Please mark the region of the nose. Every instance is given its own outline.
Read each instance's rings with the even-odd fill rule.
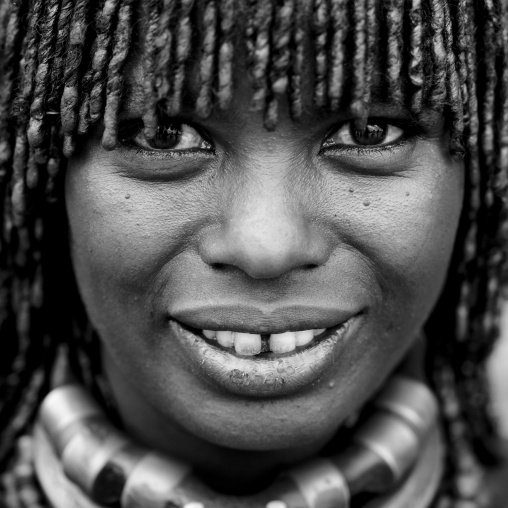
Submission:
[[[330,246],[322,229],[309,217],[303,199],[299,199],[298,193],[285,192],[283,185],[271,183],[267,185],[253,185],[233,197],[221,223],[209,229],[202,241],[200,247],[201,258],[208,264],[214,267],[234,266],[254,279],[267,279],[276,278],[296,269],[309,269],[325,264],[330,255]]]

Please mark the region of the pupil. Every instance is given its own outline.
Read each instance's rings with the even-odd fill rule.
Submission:
[[[368,124],[363,131],[354,129],[352,133],[352,136],[357,143],[363,145],[374,145],[382,143],[385,139],[387,134],[387,125],[373,124]]]
[[[177,145],[180,139],[182,133],[178,126],[170,125],[166,126],[160,125],[157,129],[155,138],[150,141],[150,145],[154,148],[161,149],[170,149]]]

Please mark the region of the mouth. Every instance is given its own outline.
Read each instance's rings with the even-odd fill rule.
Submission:
[[[270,397],[285,396],[306,388],[323,377],[339,356],[361,313],[358,313],[331,327],[302,330],[292,330],[276,333],[247,333],[242,331],[198,329],[173,319],[169,321],[170,329],[182,345],[188,357],[206,382],[210,383],[222,390],[239,395],[255,397]]]
[[[192,328],[180,323],[182,327],[199,336],[210,345],[239,356],[254,356],[262,358],[277,358],[315,346],[319,342],[346,325],[348,323],[342,323],[332,328],[327,328],[292,331],[271,334],[265,333],[256,334],[241,332],[222,330],[200,330]]]

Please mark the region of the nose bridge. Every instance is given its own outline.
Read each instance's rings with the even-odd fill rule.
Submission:
[[[281,178],[273,179],[268,178],[249,182],[237,194],[233,202],[229,218],[229,240],[235,242],[240,240],[249,244],[249,249],[257,251],[259,255],[274,256],[282,256],[286,250],[295,248],[297,243],[301,240],[300,236],[304,233],[305,226],[303,216],[304,211],[298,206],[298,198],[296,190],[291,191]]]
[[[269,168],[259,168],[255,176],[247,177],[240,187],[231,192],[230,201],[226,206],[224,219],[218,229],[202,251],[202,257],[208,264],[233,265],[254,278],[272,278],[280,276],[296,268],[308,268],[323,264],[329,256],[325,238],[321,236],[313,224],[300,189],[287,171],[278,171],[270,172]]]

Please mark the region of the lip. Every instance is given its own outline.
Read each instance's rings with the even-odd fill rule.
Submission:
[[[327,328],[331,328],[346,322],[353,316],[358,314],[357,310],[334,308],[323,306],[295,305],[283,307],[277,306],[250,306],[233,302],[222,305],[196,304],[170,310],[170,317],[186,325],[197,329],[216,330],[226,330],[239,332],[260,334],[281,333],[288,331],[292,331]]]
[[[203,379],[221,389],[234,394],[247,397],[271,397],[286,396],[303,389],[319,380],[335,362],[356,327],[360,312],[344,321],[335,331],[312,346],[283,355],[255,356],[243,357],[212,345],[174,320],[169,321],[170,328]]]

